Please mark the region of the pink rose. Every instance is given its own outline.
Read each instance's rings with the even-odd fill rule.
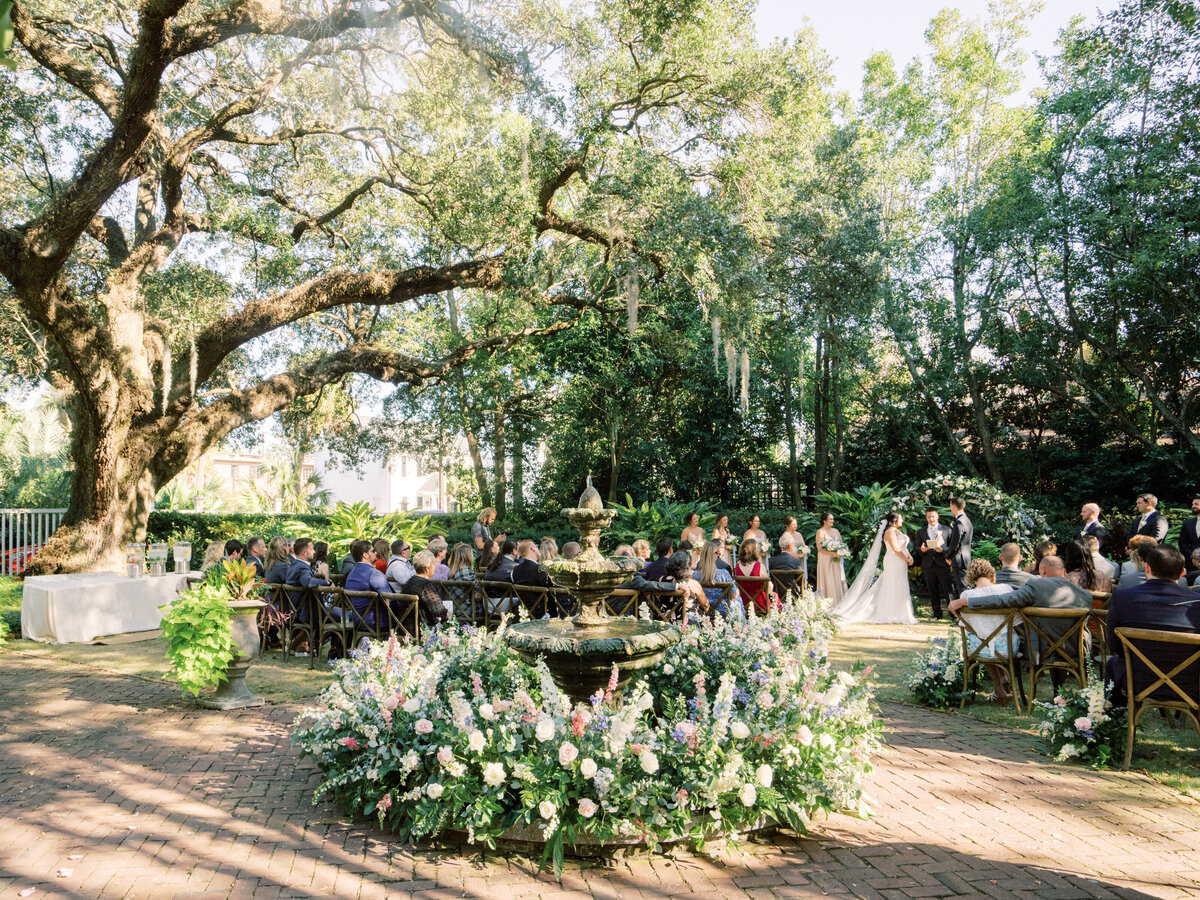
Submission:
[[[1086,731],[1092,729],[1092,723],[1089,717],[1080,717],[1075,720],[1074,725],[1078,731]]]
[[[416,721],[414,729],[417,734],[425,735],[430,734],[433,730],[433,723],[427,719],[423,718]]]
[[[579,801],[578,808],[581,815],[585,818],[589,818],[593,817],[599,808],[597,803],[588,798],[584,798]]]
[[[360,749],[360,746],[356,739],[352,737],[347,737],[342,739],[341,743],[349,749],[356,751]]]

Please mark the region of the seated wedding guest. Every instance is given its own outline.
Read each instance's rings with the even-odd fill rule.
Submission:
[[[730,608],[727,600],[730,595],[728,590],[720,587],[709,587],[712,585],[733,584],[733,578],[729,572],[718,567],[717,563],[724,548],[723,542],[719,540],[712,540],[705,543],[701,548],[698,567],[693,571],[693,578],[700,582],[707,601],[707,608],[724,617],[730,615]]]
[[[643,562],[644,564],[649,562],[651,553],[651,546],[647,540],[639,538],[632,543],[635,558]]]
[[[964,576],[969,588],[959,596],[969,604],[972,598],[984,598],[1009,593],[1015,589],[1012,585],[995,583],[995,570],[988,561],[983,559],[973,559],[968,566]],[[980,654],[981,657],[1004,658],[1008,656],[1010,648],[1014,654],[1018,652],[1020,641],[1019,634],[1006,627],[988,641],[988,648]],[[1001,664],[984,661],[994,688],[993,701],[1003,704],[1012,701],[1007,670]],[[974,630],[986,636],[995,628],[995,622],[984,616],[973,616],[965,610],[958,614]],[[977,634],[968,634],[968,649],[974,653],[982,644]]]
[[[375,567],[377,552],[373,544],[365,540],[356,540],[351,543],[350,554],[355,563],[354,567],[345,579],[344,588],[348,591],[379,592],[392,592],[387,576]],[[352,606],[368,627],[374,627],[376,623],[373,615],[366,615],[371,604],[370,598],[362,597],[350,597]]]
[[[285,583],[307,589],[330,584],[327,580],[318,577],[313,573],[311,563],[315,552],[311,538],[298,538],[294,541],[293,552],[287,573]],[[308,607],[304,603],[304,594],[300,592],[289,592],[289,597],[293,606],[297,610],[295,621],[303,623],[309,622],[311,617]],[[344,648],[331,645],[330,654],[343,655]],[[297,654],[305,651],[307,647],[303,643],[294,647]]]
[[[241,559],[244,551],[244,546],[239,539],[230,539],[224,543],[224,559],[232,561]]]
[[[339,568],[339,572],[344,582],[344,578],[348,576],[353,569],[355,564],[352,556],[348,551],[345,556],[340,562]]]
[[[281,536],[274,536],[268,545],[264,561],[266,572],[265,581],[269,584],[284,584],[286,580],[286,575],[290,562],[290,556],[287,539]]]
[[[328,545],[325,541],[317,541],[313,543],[314,555],[310,564],[313,572],[316,576],[327,581],[329,580]]]
[[[545,573],[541,571],[538,565],[541,556],[538,544],[532,540],[521,540],[517,547],[518,559],[511,569],[510,577],[514,584],[548,588],[553,588],[553,584]]]
[[[388,566],[390,544],[385,538],[377,538],[372,541],[372,545],[375,551],[376,557],[374,564],[379,571],[386,574]]]
[[[1125,665],[1120,643],[1114,631],[1120,627],[1128,627],[1189,633],[1200,633],[1200,595],[1179,586],[1178,580],[1185,570],[1183,555],[1170,546],[1157,546],[1144,550],[1149,575],[1143,583],[1115,591],[1108,608],[1106,623],[1109,649],[1115,651],[1106,663],[1106,679],[1114,685],[1113,705],[1124,705],[1124,693]]]
[[[255,567],[257,578],[264,579],[267,571],[264,561],[266,546],[265,540],[261,537],[257,536],[251,536],[246,543],[246,560]]]
[[[699,546],[705,539],[705,534],[703,529],[700,525],[700,515],[696,512],[692,512],[687,515],[685,527],[681,530],[680,541],[688,541],[694,545]]]
[[[1066,578],[1088,591],[1107,593],[1113,589],[1111,579],[1101,577],[1096,571],[1091,554],[1086,551],[1081,541],[1069,541],[1061,549],[1061,555],[1066,571]]]
[[[806,581],[806,559],[797,548],[799,534],[786,532],[779,538],[779,552],[768,560],[769,571],[774,572],[778,583],[782,589],[790,590],[798,581]]]
[[[1143,569],[1145,564],[1139,559],[1135,559],[1135,551],[1142,549],[1148,550],[1159,543],[1154,538],[1143,535],[1135,535],[1130,537],[1126,545],[1126,553],[1128,560],[1121,565],[1120,573],[1122,577],[1128,574],[1140,573]]]
[[[447,541],[441,537],[435,536],[428,542],[427,549],[435,556],[434,580],[446,580],[449,575],[449,571],[448,567],[445,563],[448,547]]]
[[[994,582],[998,584],[1006,584],[1015,588],[1023,585],[1036,576],[1020,568],[1021,558],[1020,547],[1015,543],[1010,542],[1001,546],[999,553],[1002,568],[996,572]]]
[[[692,561],[693,570],[698,562],[699,554],[699,547],[693,546],[691,542],[685,540],[679,542],[678,550],[688,552]]]
[[[489,567],[483,581],[511,581],[512,570],[516,567],[518,555],[517,551],[518,543],[510,539],[503,541],[499,554]]]
[[[1057,545],[1052,541],[1046,540],[1038,543],[1034,546],[1034,558],[1032,564],[1024,571],[1036,575],[1040,572],[1040,561],[1047,556],[1057,554]]]
[[[635,551],[631,544],[622,544],[616,548],[613,555],[617,557],[629,558],[631,559],[635,558]]]
[[[742,537],[742,542],[751,541],[765,542],[767,540],[765,532],[760,527],[761,518],[756,514],[751,516],[748,521],[748,527]]]
[[[1192,552],[1192,556],[1191,560],[1193,567],[1192,571],[1188,572],[1186,576],[1187,583],[1192,587],[1200,588],[1200,547]]]
[[[1118,569],[1117,565],[1102,555],[1099,549],[1099,541],[1093,536],[1089,535],[1080,539],[1085,549],[1091,556],[1098,575],[1111,581],[1117,577]]]
[[[412,562],[414,573],[408,580],[402,593],[417,596],[422,626],[432,627],[449,619],[450,614],[437,587],[431,580],[435,564],[434,556],[428,549],[418,552]]]
[[[1092,597],[1087,591],[1068,580],[1061,559],[1053,555],[1046,555],[1039,564],[1039,575],[1013,591],[1002,594],[965,599],[961,597],[952,601],[949,608],[953,614],[964,608],[1018,608],[1033,607],[1063,609],[1092,609]],[[1061,639],[1074,624],[1072,619],[1039,619],[1039,628],[1052,640]],[[1051,672],[1052,681],[1057,689],[1064,677],[1062,670],[1056,669]],[[1039,637],[1038,659],[1045,648],[1041,646]]]
[[[661,536],[655,542],[656,559],[645,566],[643,574],[646,579],[652,581],[661,581],[665,579],[666,566],[673,552],[673,540],[668,536]]]
[[[699,582],[694,578],[690,552],[681,550],[673,554],[668,560],[663,581],[671,583],[684,592],[687,621],[698,621],[698,613],[707,613],[709,608],[707,598]]]
[[[214,567],[220,566],[225,557],[225,544],[215,541],[208,545],[202,567],[202,572],[206,572]]]
[[[560,558],[559,549],[556,540],[552,537],[544,536],[539,547],[540,553],[542,559],[548,561]]]
[[[766,577],[766,568],[762,565],[759,543],[754,539],[746,539],[739,547],[738,562],[735,566],[733,576],[739,587],[741,601],[749,613],[752,603],[758,614],[765,615],[771,607],[778,607],[779,599],[770,588],[769,581],[760,583],[743,579]]]
[[[581,545],[575,541],[569,541],[562,546],[562,557],[567,560],[573,559],[579,556],[582,551]]]
[[[453,603],[455,615],[468,623],[473,620],[472,600],[474,596],[476,577],[474,566],[474,553],[468,544],[459,542],[451,549],[448,557],[447,566],[450,574],[445,589],[447,598]]]
[[[500,552],[500,547],[499,542],[493,539],[484,549],[478,557],[476,564],[477,571],[484,573],[490,569],[494,562],[498,559]]]
[[[726,514],[719,514],[712,535],[712,539],[721,541],[725,545],[733,542],[735,538],[729,528],[729,516]]]
[[[401,538],[394,541],[390,546],[391,555],[385,570],[388,580],[392,586],[392,592],[405,592],[406,584],[416,572],[410,560],[412,556],[412,545]]]

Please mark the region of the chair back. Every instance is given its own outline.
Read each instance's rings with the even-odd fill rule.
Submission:
[[[971,685],[980,666],[991,664],[1000,666],[1008,672],[1014,705],[1019,713],[1025,702],[1024,685],[1020,678],[1017,659],[1020,637],[1017,625],[1019,610],[1012,608],[984,607],[961,609],[957,615],[962,644],[963,660],[964,691],[960,701],[960,709],[964,706]]]
[[[733,582],[701,582],[701,586],[705,591],[710,604],[710,609],[724,602],[727,614],[735,602],[741,602],[739,595],[739,586]],[[715,596],[708,592],[719,591]]]
[[[1092,609],[1025,607],[1020,612],[1030,654],[1030,704],[1036,697],[1037,684],[1042,675],[1057,671],[1074,678],[1080,687],[1086,686],[1087,677],[1086,662],[1091,640],[1088,624],[1092,617]]]
[[[389,632],[399,639],[418,640],[420,622],[419,599],[416,595],[390,592],[380,592],[378,596],[380,603],[380,611],[386,618]]]
[[[770,571],[769,576],[773,587],[782,600],[792,596],[800,594],[806,581],[806,572],[802,569],[786,570]]]
[[[638,592],[637,604],[639,608],[642,602],[646,603],[649,609],[651,619],[674,623],[683,621],[685,594],[682,589],[671,591],[654,591],[648,590]]]
[[[604,600],[604,609],[611,617],[637,616],[639,592],[631,589],[616,589]]]
[[[1179,705],[1194,712],[1200,710],[1200,634],[1196,634],[1123,627],[1114,630],[1122,648],[1126,665],[1126,686],[1131,705],[1154,701],[1156,706],[1165,702]]]

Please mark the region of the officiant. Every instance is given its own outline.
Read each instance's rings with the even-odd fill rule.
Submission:
[[[947,604],[952,597],[952,568],[945,554],[945,548],[951,532],[946,526],[939,523],[939,511],[929,507],[925,512],[926,525],[919,529],[916,536],[916,543],[921,554],[921,565],[926,589],[929,595],[934,616],[938,619],[943,618],[943,598]]]

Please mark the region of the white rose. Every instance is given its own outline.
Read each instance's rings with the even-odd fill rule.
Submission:
[[[444,791],[443,785],[435,782],[428,785],[426,789],[426,793],[429,798],[436,800],[440,798]]]
[[[453,758],[453,749],[449,746],[441,746],[437,753],[437,758],[438,762],[444,765],[450,762]]]
[[[486,764],[483,775],[484,780],[489,786],[496,787],[504,783],[506,776],[504,767],[499,761]]]
[[[555,730],[554,719],[544,716],[539,718],[536,726],[535,733],[536,738],[542,742],[548,741],[554,736]]]
[[[588,757],[581,760],[580,771],[584,777],[590,779],[594,777],[598,771],[598,767],[596,763],[592,758]]]
[[[756,777],[759,784],[765,788],[770,788],[773,783],[773,770],[771,766],[764,763],[757,768],[756,773]]]
[[[482,703],[479,708],[479,713],[482,718],[489,721],[496,719],[496,713],[491,703]]]
[[[404,702],[403,707],[404,711],[411,714],[415,713],[419,710],[421,705],[419,700],[416,698],[409,698]]]
[[[829,749],[835,746],[835,740],[829,733],[822,733],[819,740],[821,748]]]
[[[571,742],[565,742],[559,747],[558,757],[560,764],[565,767],[570,765],[578,756],[578,750]]]
[[[657,757],[652,751],[644,751],[641,755],[640,763],[643,770],[648,774],[654,775],[659,770],[659,762]]]
[[[662,668],[663,673],[666,675],[670,675],[674,674],[675,670],[674,666],[670,664],[665,664]]]
[[[750,729],[744,722],[736,721],[730,725],[730,732],[735,739],[744,739],[750,736]]]
[[[549,800],[545,800],[540,803],[538,808],[540,816],[544,819],[549,820],[553,817],[556,811],[555,804]]]
[[[739,794],[739,798],[744,806],[751,807],[755,805],[757,798],[757,791],[753,784],[747,783],[742,788]]]
[[[578,808],[581,815],[585,818],[589,818],[593,817],[599,808],[596,802],[588,798],[584,798],[579,801]]]
[[[482,732],[478,730],[473,730],[468,737],[468,746],[470,750],[476,753],[481,753],[486,745],[486,740]]]

